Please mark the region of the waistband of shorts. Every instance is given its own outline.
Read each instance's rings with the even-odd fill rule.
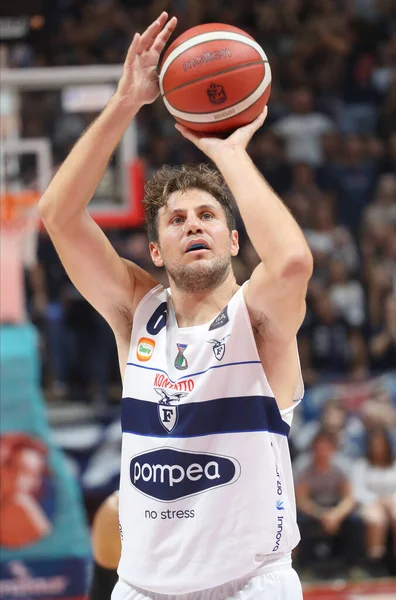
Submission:
[[[253,571],[235,580],[231,580],[220,585],[219,588],[237,582],[241,580],[245,581],[266,574],[281,570],[288,570],[292,568],[292,557],[290,551],[289,553],[279,554],[275,556],[267,555],[262,556],[263,561],[261,565]],[[132,590],[145,594],[149,597],[154,596],[169,600],[171,598],[178,599],[182,599],[191,594],[210,591],[210,588],[194,592],[190,592],[178,594],[162,594],[148,590],[136,587],[125,580],[121,577],[119,577],[119,581]]]
[[[253,577],[282,569],[288,569],[292,567],[292,557],[290,551],[289,553],[279,554],[275,556],[263,556],[263,561],[261,565],[256,569],[247,576]]]

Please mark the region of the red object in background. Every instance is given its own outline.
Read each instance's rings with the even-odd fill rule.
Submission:
[[[132,162],[127,165],[127,172],[129,195],[126,206],[121,210],[112,210],[96,212],[93,209],[90,213],[92,217],[98,225],[104,228],[120,228],[129,227],[133,228],[141,227],[144,222],[144,214],[142,202],[144,193],[144,168],[143,161],[138,159]]]
[[[304,586],[304,600],[389,600],[396,597],[396,581],[389,580],[385,581],[374,580],[353,584],[338,582],[331,582],[327,585],[318,585],[312,584]]]
[[[46,511],[43,503],[45,491],[44,482],[50,475],[47,463],[48,457],[47,447],[39,440],[28,435],[16,432],[0,435],[0,546],[11,549],[23,547],[35,543],[52,532],[52,524],[50,516]]]

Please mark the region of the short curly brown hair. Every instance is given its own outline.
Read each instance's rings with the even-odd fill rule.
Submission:
[[[212,195],[221,205],[225,213],[228,227],[231,231],[236,228],[235,219],[232,210],[231,195],[221,174],[207,165],[203,163],[199,164],[191,164],[172,167],[166,164],[155,173],[153,177],[146,183],[143,203],[148,237],[150,242],[159,242],[158,225],[158,210],[165,205],[171,194],[177,191],[186,191],[190,189],[197,189],[205,191]]]

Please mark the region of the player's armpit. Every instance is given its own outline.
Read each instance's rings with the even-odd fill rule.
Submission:
[[[132,320],[134,310],[140,300],[157,283],[151,276],[135,264],[120,257],[104,233],[91,217],[85,209],[81,214],[62,227],[46,227],[66,271],[74,285],[85,298],[109,323],[113,330],[119,330],[123,325],[125,314],[129,313]]]

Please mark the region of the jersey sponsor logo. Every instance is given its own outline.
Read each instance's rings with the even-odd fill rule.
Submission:
[[[226,348],[225,344],[225,340],[232,334],[228,334],[219,340],[213,339],[208,341],[208,343],[212,344],[213,348],[212,347],[215,358],[219,361],[221,361],[224,356]]]
[[[166,375],[157,373],[154,380],[154,390],[160,397],[158,408],[158,414],[160,422],[167,432],[170,433],[174,430],[178,422],[179,416],[179,412],[177,406],[173,405],[174,402],[180,402],[180,400],[188,395],[194,388],[194,382],[192,379],[188,379],[177,382],[171,382]]]
[[[274,547],[272,551],[275,552],[279,550],[281,538],[282,538],[283,528],[283,523],[284,517],[282,516],[278,516],[277,519],[277,530],[275,538],[275,543]]]
[[[154,381],[154,387],[166,388],[171,390],[189,392],[193,391],[195,383],[193,379],[184,379],[180,381],[174,382],[170,381],[168,377],[161,373],[156,373]]]
[[[277,465],[275,463],[276,474],[277,478],[276,482],[277,486],[277,493],[279,496],[282,495],[283,491],[282,487],[282,483],[279,470]]]
[[[171,402],[178,402],[189,393],[184,392],[179,392],[169,393],[168,391],[161,388],[154,388],[157,393],[160,397],[158,408],[159,419],[162,425],[168,433],[171,433],[177,424],[179,416],[177,406],[172,405]]]
[[[228,312],[228,304],[223,310],[214,320],[211,324],[209,328],[209,331],[217,329],[222,327],[229,321]]]
[[[187,348],[187,344],[181,344],[177,344],[178,353],[175,359],[174,364],[175,368],[179,370],[185,370],[188,368],[188,364],[187,360],[184,355],[184,353]]]
[[[137,346],[137,356],[138,360],[144,362],[150,360],[154,350],[155,346],[155,342],[149,338],[143,337],[139,339]]]
[[[164,502],[170,502],[209,491],[209,490],[234,483],[239,477],[241,469],[238,461],[230,457],[212,454],[190,452],[166,447],[139,454],[132,458],[130,464],[130,480],[135,489],[148,497]]]
[[[285,510],[283,505],[283,501],[279,500],[276,502],[276,506],[277,510],[282,511],[280,510]]]

